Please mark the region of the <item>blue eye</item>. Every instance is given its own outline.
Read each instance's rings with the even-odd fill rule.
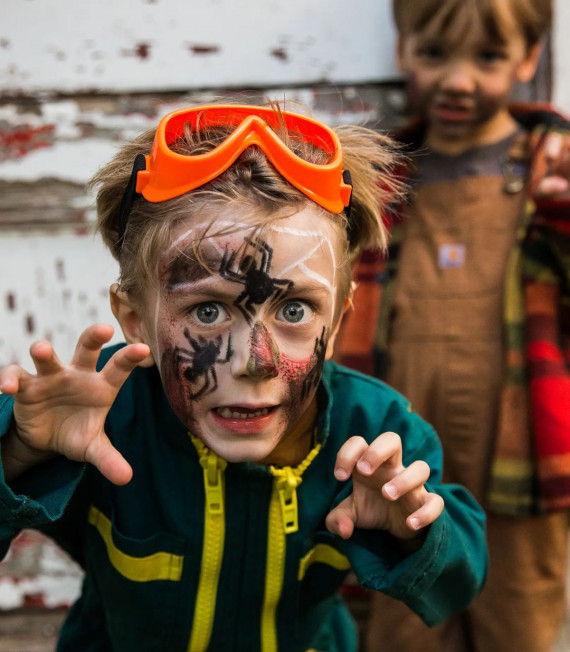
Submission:
[[[296,301],[289,301],[280,308],[277,314],[277,320],[284,321],[293,324],[297,324],[306,322],[312,314],[312,310],[306,302]]]
[[[192,309],[190,313],[195,320],[203,324],[210,325],[224,321],[227,317],[226,312],[222,305],[217,303],[209,302],[199,304]]]

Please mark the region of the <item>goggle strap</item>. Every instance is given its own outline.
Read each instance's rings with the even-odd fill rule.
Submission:
[[[348,204],[345,208],[344,211],[347,221],[347,234],[349,242],[351,246],[355,244],[352,240],[355,235],[354,230],[354,223],[351,217],[351,213],[353,193],[353,186],[352,181],[351,174],[349,170],[345,169],[342,174],[343,176],[343,182],[351,187],[350,199]]]
[[[115,245],[115,249],[117,254],[121,253],[128,223],[133,203],[136,199],[142,195],[136,191],[138,172],[146,170],[147,164],[145,155],[139,153],[135,158],[132,171],[121,202],[119,217],[118,239]],[[351,192],[349,202],[344,211],[347,221],[347,233],[350,245],[353,244],[352,239],[354,235],[354,225],[351,218],[352,198],[352,180],[350,170],[343,170],[343,182],[351,187]]]
[[[146,157],[142,154],[138,154],[135,158],[130,178],[122,198],[119,216],[118,238],[115,247],[117,254],[121,252],[132,207],[134,200],[141,195],[136,190],[138,172],[146,169]]]

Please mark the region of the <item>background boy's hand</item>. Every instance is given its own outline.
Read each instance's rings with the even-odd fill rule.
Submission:
[[[80,335],[71,363],[66,365],[59,361],[51,344],[46,341],[37,341],[29,349],[37,372],[34,376],[15,364],[0,370],[0,389],[3,393],[14,395],[14,409],[15,427],[2,439],[2,457],[7,480],[55,453],[61,454],[72,460],[91,462],[114,484],[126,484],[132,476],[132,469],[123,457],[111,444],[104,431],[105,418],[119,390],[131,372],[150,352],[145,344],[128,345],[115,353],[100,372],[96,372],[96,364],[102,347],[113,335],[113,327],[99,323],[88,328]]]
[[[539,197],[556,199],[555,195],[557,195],[570,192],[570,134],[555,132],[551,132],[547,134],[543,149],[545,161],[547,168],[543,177],[538,183],[535,190],[535,196]]]
[[[387,432],[378,436],[370,445],[361,437],[353,437],[346,441],[338,453],[334,473],[338,480],[347,480],[352,474],[353,486],[352,494],[331,511],[327,517],[326,524],[329,530],[345,539],[351,536],[355,527],[387,530],[397,538],[408,540],[417,537],[422,529],[434,521],[441,513],[444,506],[443,499],[438,495],[427,491],[423,485],[429,479],[430,469],[426,462],[416,461],[406,468],[402,464],[402,452],[401,439],[396,433]]]

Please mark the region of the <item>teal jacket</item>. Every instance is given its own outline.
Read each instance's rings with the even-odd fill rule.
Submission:
[[[436,624],[454,612],[461,611],[482,588],[487,566],[483,511],[462,487],[440,484],[442,459],[439,441],[430,426],[410,411],[406,400],[381,382],[328,362],[318,392],[318,444],[299,467],[275,469],[247,463],[227,464],[190,436],[174,415],[166,399],[156,369],[136,369],[124,385],[109,414],[105,432],[134,468],[133,480],[120,488],[106,481],[95,468],[58,458],[34,468],[9,486],[0,481],[0,538],[3,555],[19,529],[33,527],[50,535],[86,570],[82,593],[66,619],[57,649],[62,652],[224,651],[303,652],[310,650],[349,652],[357,648],[355,628],[337,592],[351,567],[363,586],[382,591],[405,602],[429,624]],[[384,531],[357,530],[348,542],[330,534],[323,523],[329,510],[351,491],[351,481],[337,482],[332,474],[336,453],[347,438],[358,433],[369,441],[388,429],[402,435],[405,465],[422,458],[432,467],[429,488],[445,497],[445,511],[430,528],[421,550],[405,555],[396,539]],[[12,416],[12,398],[0,395],[0,432],[6,432]],[[99,362],[103,365],[115,348],[105,349]]]

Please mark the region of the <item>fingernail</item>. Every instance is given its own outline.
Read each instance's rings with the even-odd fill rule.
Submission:
[[[416,530],[419,529],[420,525],[420,522],[418,518],[415,517],[410,519],[409,523],[412,528]]]
[[[358,464],[357,462],[357,467],[360,472],[364,474],[368,474],[372,471],[370,463],[365,460],[359,460]]]
[[[385,493],[391,498],[397,498],[398,495],[397,490],[395,486],[390,484],[385,484],[384,489]]]
[[[336,468],[335,471],[335,477],[339,480],[346,480],[348,476],[348,474],[346,470],[342,468]]]

